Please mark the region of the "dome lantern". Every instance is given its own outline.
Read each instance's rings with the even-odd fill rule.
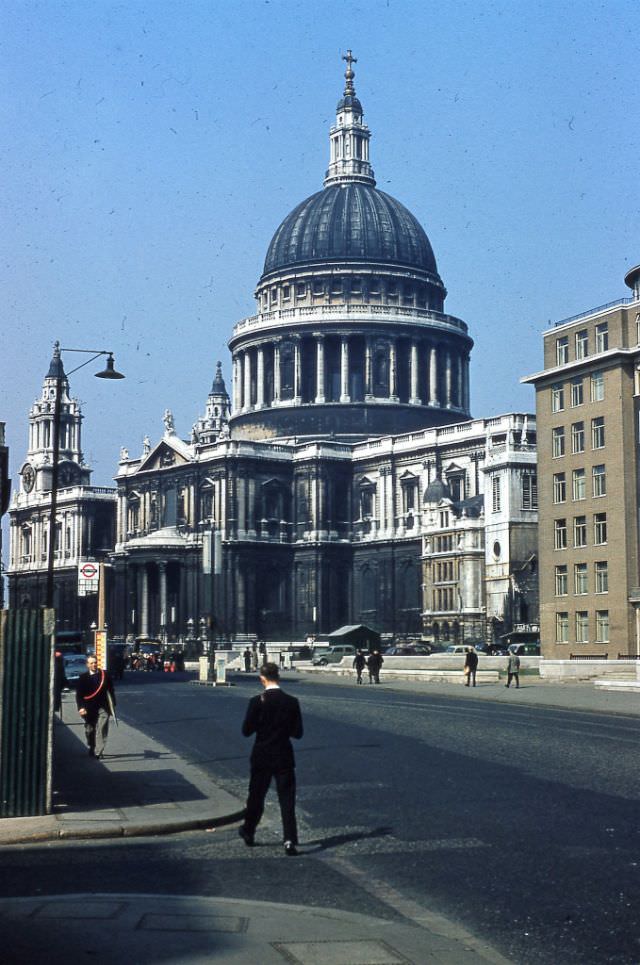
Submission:
[[[376,182],[369,160],[369,142],[371,135],[369,130],[362,120],[363,113],[362,106],[356,95],[353,80],[355,75],[351,64],[358,62],[349,49],[342,59],[347,63],[344,94],[337,106],[336,125],[330,129],[330,164],[324,182],[324,186],[354,182],[364,183],[374,186]]]

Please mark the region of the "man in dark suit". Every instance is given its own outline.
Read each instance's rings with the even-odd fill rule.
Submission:
[[[280,689],[278,666],[267,661],[260,669],[260,680],[264,689],[263,693],[252,698],[248,706],[242,729],[243,736],[257,735],[251,755],[251,775],[244,822],[238,832],[248,846],[253,846],[255,832],[263,813],[265,800],[272,778],[275,778],[283,825],[285,853],[291,857],[297,854],[297,828],[295,812],[295,798],[296,788],[294,755],[291,738],[300,739],[303,734],[303,724],[298,700]]]
[[[109,726],[109,720],[115,709],[115,694],[110,676],[103,670],[99,669],[95,655],[89,655],[86,662],[88,671],[79,676],[76,691],[76,701],[79,714],[83,718],[89,755],[101,759],[104,755]]]

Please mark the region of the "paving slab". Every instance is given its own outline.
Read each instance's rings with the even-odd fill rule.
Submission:
[[[460,937],[444,937],[429,926],[378,919],[363,915],[307,906],[200,896],[84,893],[23,898],[0,899],[0,925],[7,939],[2,949],[13,965],[43,961],[50,965],[66,965],[70,962],[92,961],[101,965],[119,965],[123,962],[199,965],[217,960],[229,965],[432,965],[507,965],[507,960],[487,944],[463,933]]]

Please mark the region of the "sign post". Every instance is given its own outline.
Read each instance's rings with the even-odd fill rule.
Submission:
[[[95,655],[97,660],[97,664],[100,669],[107,670],[107,630],[95,630]]]

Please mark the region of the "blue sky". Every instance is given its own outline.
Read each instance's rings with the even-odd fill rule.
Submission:
[[[154,442],[162,433],[163,410],[171,408],[184,438],[203,408],[219,358],[230,390],[228,340],[233,323],[254,311],[253,292],[270,238],[281,220],[297,203],[320,188],[328,160],[328,131],[343,84],[341,54],[350,46],[358,58],[355,84],[373,133],[371,153],[378,184],[409,207],[428,231],[448,293],[447,311],[464,318],[476,343],[472,358],[472,410],[477,417],[534,408],[533,392],[518,377],[541,368],[543,328],[553,321],[627,294],[622,275],[640,260],[638,196],[639,99],[637,79],[639,16],[636,2],[408,2],[401,0],[354,2],[164,2],[90,0],[37,2],[5,0],[0,11],[2,214],[0,261],[3,335],[0,362],[0,420],[6,422],[14,476],[26,452],[28,408],[38,395],[56,337],[71,347],[110,348],[127,379],[119,384],[94,380],[87,368],[72,378],[72,391],[84,405],[84,449],[97,485],[110,482],[121,445],[136,455],[147,432]]]

